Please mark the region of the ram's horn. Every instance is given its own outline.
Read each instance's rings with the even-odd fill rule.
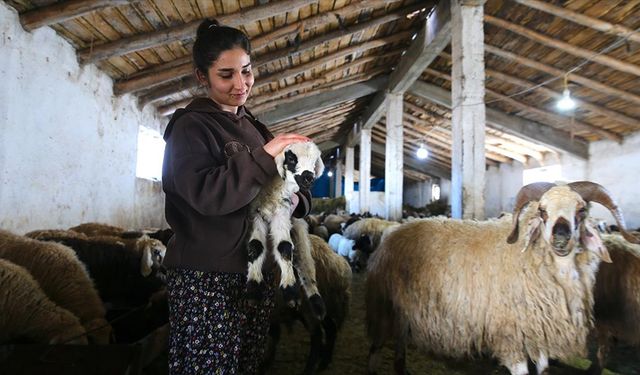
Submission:
[[[578,181],[567,184],[571,189],[577,193],[586,201],[599,203],[606,207],[611,213],[615,219],[621,233],[624,238],[629,242],[636,244],[640,243],[640,240],[628,232],[626,230],[625,222],[622,213],[608,191],[602,186],[596,183],[589,181]]]
[[[523,207],[528,203],[532,201],[538,201],[544,193],[556,185],[552,183],[544,182],[535,182],[527,185],[521,188],[516,197],[516,202],[514,207],[513,222],[513,228],[507,239],[508,244],[512,244],[518,240],[519,232],[519,216]]]

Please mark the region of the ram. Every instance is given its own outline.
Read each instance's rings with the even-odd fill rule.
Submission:
[[[597,202],[610,209],[623,231],[624,222],[620,211],[603,187],[587,180],[559,186],[547,183],[535,183],[523,187],[517,195],[512,223],[505,219],[488,221],[454,220],[436,218],[419,220],[402,225],[384,236],[381,244],[370,259],[366,287],[366,320],[368,336],[372,342],[369,355],[368,372],[374,374],[380,355],[379,351],[389,337],[397,339],[395,367],[397,373],[405,373],[405,343],[409,338],[421,348],[450,357],[472,356],[483,353],[493,354],[514,375],[528,374],[527,360],[531,358],[540,374],[547,368],[549,358],[565,359],[572,356],[586,354],[586,337],[593,323],[593,285],[600,260],[611,261],[597,232],[587,219],[587,202]],[[629,240],[639,241],[624,231]]]

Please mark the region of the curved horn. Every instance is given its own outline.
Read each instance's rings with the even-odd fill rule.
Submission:
[[[640,243],[640,240],[626,231],[626,227],[622,213],[608,191],[602,186],[596,183],[588,181],[578,181],[567,184],[571,189],[577,193],[586,201],[599,203],[606,207],[609,210],[616,221],[622,235],[628,242],[636,244]]]
[[[507,239],[508,244],[514,244],[518,239],[519,233],[519,216],[522,209],[525,205],[531,201],[536,201],[540,199],[543,194],[556,185],[552,183],[544,182],[535,182],[522,187],[516,197],[516,202],[514,208],[512,231]]]

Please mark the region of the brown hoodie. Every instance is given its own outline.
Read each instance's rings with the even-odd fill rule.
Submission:
[[[175,233],[168,245],[164,265],[170,268],[183,268],[211,272],[247,273],[247,256],[244,238],[248,230],[248,206],[268,180],[278,174],[274,159],[263,149],[263,145],[274,137],[264,125],[253,118],[244,107],[239,107],[237,114],[224,111],[214,102],[207,98],[197,98],[185,108],[176,110],[164,134],[166,144],[163,167],[163,189],[166,194],[165,212],[167,221]],[[308,214],[310,207],[310,195],[299,193],[300,203],[294,215],[300,217]]]

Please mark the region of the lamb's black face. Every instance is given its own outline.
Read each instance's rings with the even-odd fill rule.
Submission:
[[[303,171],[301,175],[295,175],[294,177],[298,185],[301,189],[308,190],[311,188],[315,180],[315,177],[313,173],[307,170]]]
[[[298,159],[296,155],[290,150],[285,151],[284,168],[292,173],[296,173],[296,167],[298,163]]]

